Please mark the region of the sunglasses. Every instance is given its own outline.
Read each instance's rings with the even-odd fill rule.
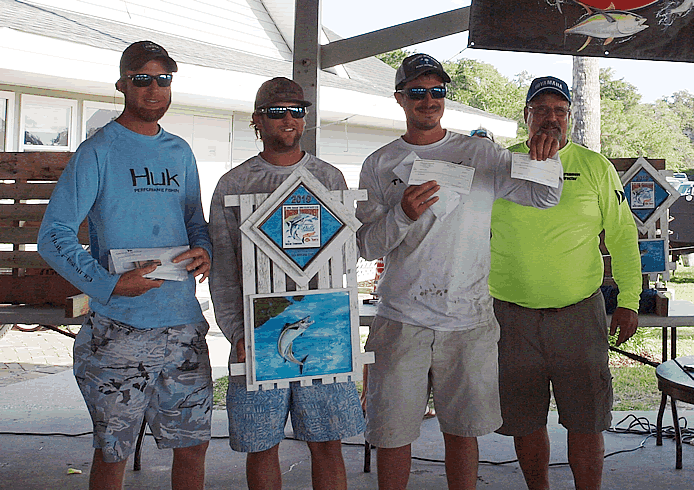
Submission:
[[[445,98],[447,91],[446,86],[440,86],[438,87],[427,88],[417,87],[413,87],[397,91],[398,93],[402,93],[406,95],[409,99],[414,100],[421,100],[425,99],[427,93],[430,94],[432,99],[440,99]]]
[[[161,74],[157,75],[139,74],[133,75],[127,75],[127,78],[130,79],[135,87],[148,87],[152,84],[153,80],[156,80],[159,87],[170,87],[172,80],[172,74]]]
[[[287,107],[279,106],[277,107],[270,107],[259,109],[257,112],[260,114],[264,114],[270,119],[277,119],[275,120],[283,119],[288,111],[291,115],[293,119],[299,119],[304,118],[307,113],[307,109],[304,107]]]
[[[554,113],[554,114],[557,119],[563,119],[567,118],[570,112],[570,108],[560,107],[550,107],[540,105],[542,106],[528,106],[528,109],[537,115],[543,118],[548,117],[550,113]]]

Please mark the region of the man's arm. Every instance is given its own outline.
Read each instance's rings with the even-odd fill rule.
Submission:
[[[630,338],[636,332],[638,325],[638,308],[642,284],[641,267],[641,262],[638,244],[638,233],[635,222],[627,201],[624,196],[623,187],[616,171],[610,162],[606,160],[608,170],[598,189],[599,195],[599,203],[603,219],[603,225],[605,232],[605,244],[611,256],[612,273],[620,291],[618,297],[618,306],[613,315],[609,334],[614,335],[619,329],[619,335],[616,343],[619,345]]]
[[[210,232],[214,254],[215,262],[211,270],[209,286],[217,323],[224,334],[234,347],[244,338],[243,299],[241,268],[240,232],[238,228],[239,224],[232,208],[224,206],[224,195],[228,193],[223,176],[215,189],[210,208]]]
[[[433,181],[416,186],[409,186],[405,191],[400,202],[392,207],[386,202],[379,188],[378,180],[375,174],[375,165],[367,164],[368,158],[361,171],[359,188],[368,190],[368,200],[357,202],[356,217],[363,223],[357,233],[357,242],[361,256],[367,260],[374,260],[385,256],[402,242],[411,226],[426,210],[439,199],[434,194],[440,187]]]
[[[96,165],[97,156],[91,150],[78,150],[68,164],[55,187],[43,218],[38,237],[38,251],[47,263],[76,287],[92,298],[102,303],[107,303],[120,276],[109,274],[90,253],[86,251],[78,241],[77,234],[80,225],[86,217],[96,199],[98,190],[98,173]]]
[[[511,178],[512,153],[499,147],[494,146],[491,150],[499,153],[490,157],[491,161],[500,161],[496,174],[495,185],[495,198],[502,198],[520,205],[531,206],[541,209],[545,209],[554,206],[559,203],[563,186],[563,172],[560,172],[558,187],[553,187],[526,180]]]

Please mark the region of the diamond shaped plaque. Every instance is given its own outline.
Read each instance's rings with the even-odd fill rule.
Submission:
[[[300,167],[291,174],[284,183],[271,194],[239,228],[276,264],[299,285],[305,286],[321,267],[334,255],[340,251],[342,246],[348,238],[353,237],[361,224],[344,204],[331,196],[331,192],[304,168]]]
[[[625,195],[640,232],[645,234],[650,226],[667,213],[668,209],[680,195],[653,166],[645,158],[640,157],[621,178],[624,189]]]

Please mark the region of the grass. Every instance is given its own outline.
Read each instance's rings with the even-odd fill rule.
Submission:
[[[613,378],[614,400],[613,410],[626,411],[651,411],[659,409],[660,398],[654,367],[641,364],[616,353],[610,353],[610,365]],[[636,353],[657,362],[661,361],[662,351],[661,328],[642,328],[634,338],[619,348]],[[668,288],[674,290],[676,299],[694,302],[694,267],[684,267],[681,262],[668,283]],[[690,327],[681,327],[677,329],[677,347],[678,355],[694,355],[694,326]],[[214,381],[214,408],[224,408],[226,404],[226,391],[228,384],[228,377],[222,377]],[[367,336],[362,334],[361,339],[363,345]],[[361,392],[361,381],[356,386]],[[556,409],[554,402],[551,409]]]

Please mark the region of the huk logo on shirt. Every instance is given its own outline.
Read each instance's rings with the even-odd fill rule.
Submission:
[[[147,166],[143,170],[129,169],[133,187],[135,192],[179,192],[180,185],[177,179],[178,174],[171,174],[168,168],[164,171],[155,173],[149,170]]]

